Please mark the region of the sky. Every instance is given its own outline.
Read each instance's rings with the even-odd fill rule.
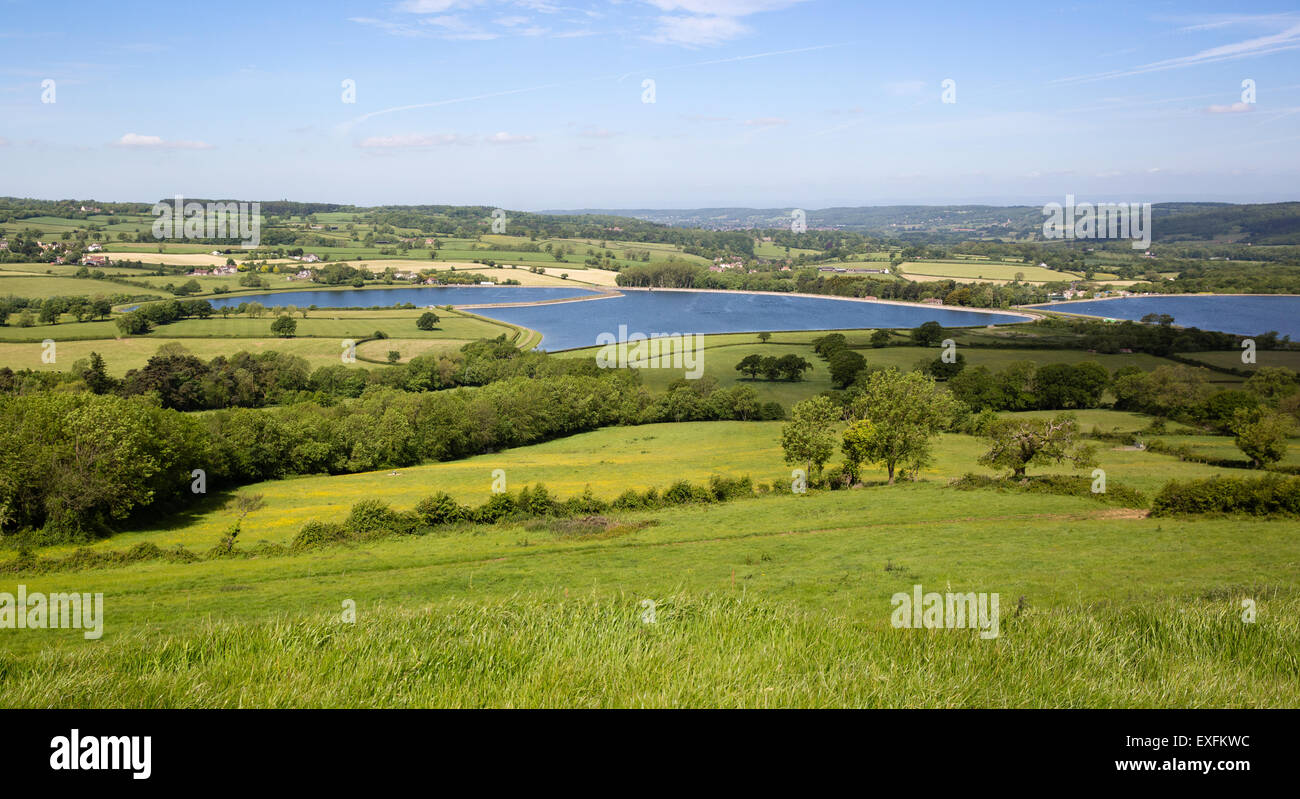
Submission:
[[[1093,2],[1076,4],[831,0],[446,0],[176,3],[0,0],[0,195],[144,202],[175,196],[377,204],[474,204],[516,209],[763,207],[819,208],[851,205],[1058,202],[1270,201],[1300,200],[1300,13],[1294,2]]]

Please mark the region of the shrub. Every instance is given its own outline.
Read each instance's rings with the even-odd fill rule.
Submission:
[[[732,499],[752,496],[754,492],[753,483],[748,476],[736,479],[728,478],[718,475],[714,475],[709,478],[708,491],[714,501],[726,501]]]
[[[317,521],[313,520],[304,524],[291,543],[291,550],[300,551],[316,547],[339,542],[347,539],[347,531],[343,525],[335,523]]]
[[[482,506],[473,512],[475,521],[492,524],[496,523],[516,513],[516,504],[514,498],[508,493],[493,494]]]
[[[530,490],[527,486],[520,490],[516,505],[519,512],[529,516],[545,516],[554,514],[558,510],[556,501],[553,499],[544,485],[538,484]]]
[[[353,505],[345,524],[348,531],[356,535],[368,535],[390,533],[411,532],[411,520],[394,510],[386,503],[379,500],[370,499],[361,501]]]
[[[1154,498],[1152,516],[1167,516],[1183,514],[1234,513],[1257,515],[1300,515],[1300,478],[1268,474],[1257,478],[1215,477],[1185,481],[1169,481]]]
[[[413,511],[419,521],[427,526],[439,526],[469,519],[472,513],[471,509],[461,505],[445,492],[438,492],[419,501]]]
[[[1104,493],[1092,493],[1092,479],[1086,476],[1064,475],[1036,475],[1022,478],[996,477],[969,473],[960,478],[950,481],[949,485],[960,490],[984,489],[1083,497],[1124,507],[1143,508],[1147,503],[1146,497],[1140,492],[1112,481],[1108,482]]]
[[[697,502],[708,502],[711,498],[707,490],[701,487],[692,485],[689,481],[681,480],[672,484],[663,494],[663,500],[665,504],[676,505]]]
[[[561,512],[567,516],[594,516],[606,512],[611,507],[608,503],[594,496],[589,485],[587,486],[581,495],[570,498],[562,503]]]
[[[124,556],[126,560],[134,562],[139,561],[161,559],[166,558],[166,552],[151,542],[139,542],[127,550]]]
[[[644,501],[641,494],[632,489],[627,489],[612,502],[612,508],[620,510],[638,510],[644,507]]]

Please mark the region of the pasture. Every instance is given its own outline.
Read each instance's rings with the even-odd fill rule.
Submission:
[[[723,387],[739,384],[751,386],[763,402],[776,401],[785,406],[833,388],[827,362],[815,354],[811,341],[825,335],[824,331],[775,332],[767,343],[760,343],[755,334],[725,334],[705,336],[701,358],[705,375],[714,379]],[[977,341],[988,333],[982,329],[977,331],[953,331],[953,336],[968,368],[984,366],[996,372],[1018,361],[1030,361],[1040,366],[1052,363],[1076,363],[1093,360],[1111,372],[1132,364],[1147,371],[1163,365],[1173,365],[1174,361],[1144,354],[1096,354],[1081,350],[986,348],[964,345],[966,337]],[[897,346],[874,348],[869,345],[870,330],[842,331],[848,338],[849,347],[859,352],[866,360],[868,367],[894,367],[905,371],[940,357],[939,347]],[[794,353],[813,365],[799,382],[751,379],[734,368],[740,361],[750,355],[779,357]],[[674,381],[685,377],[686,369],[654,368],[639,370],[644,384],[653,391],[663,391]],[[558,357],[595,358],[600,348],[594,347],[557,353]],[[1213,375],[1215,380],[1239,382],[1229,375]]]
[[[105,637],[92,643],[69,631],[0,631],[4,706],[575,706],[876,707],[1291,706],[1300,700],[1300,632],[1294,524],[1268,519],[1155,519],[1085,498],[951,489],[944,476],[968,471],[978,444],[943,437],[940,462],[918,482],[798,496],[789,494],[621,515],[628,525],[615,535],[577,536],[545,522],[457,526],[439,534],[382,539],[303,553],[20,575],[29,591],[103,591],[105,598]],[[591,483],[597,493],[716,472],[788,480],[775,445],[778,423],[695,423],[606,430],[465,461],[362,475],[304,478],[250,486],[266,503],[246,518],[241,543],[287,542],[305,518],[337,519],[359,498],[379,498],[403,509],[428,492],[444,489],[475,503],[486,497],[492,468],[506,468],[512,487],[542,480],[560,497]],[[974,631],[893,629],[890,596],[918,584],[927,590],[997,592],[1001,597],[1000,636],[982,641]],[[118,536],[100,545],[121,548],[146,540],[204,550],[232,519],[215,496],[210,507],[154,529]],[[1110,450],[1101,455],[1113,481],[1146,487],[1166,478],[1214,471],[1150,453]],[[1241,624],[1239,602],[1245,596],[1258,601],[1258,624]],[[344,599],[356,604],[356,624],[340,623]],[[655,602],[654,623],[644,623],[645,599]]]
[[[1040,282],[1082,280],[1084,275],[1060,271],[1022,263],[962,260],[964,261],[946,261],[906,262],[900,265],[899,272],[910,279],[920,280],[953,279],[960,281],[977,280],[1011,282],[1019,273],[1025,282]],[[1100,274],[1097,279],[1105,279]]]

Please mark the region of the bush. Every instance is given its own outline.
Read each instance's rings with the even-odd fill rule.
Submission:
[[[708,502],[711,498],[704,488],[692,485],[689,481],[681,480],[672,484],[663,494],[663,500],[665,504],[676,505],[698,502]]]
[[[466,520],[471,516],[473,510],[459,504],[448,494],[444,492],[438,492],[419,501],[416,505],[413,512],[420,522],[428,526],[440,526]]]
[[[494,495],[474,512],[474,520],[483,523],[494,524],[514,514],[517,510],[514,498],[509,493],[499,493]]]
[[[345,524],[348,531],[359,536],[392,533],[411,532],[413,520],[394,510],[387,503],[372,499],[361,501],[353,505]]]
[[[641,494],[632,489],[627,489],[614,500],[611,507],[618,510],[638,510],[644,508],[644,502]]]
[[[544,485],[538,484],[530,490],[527,486],[520,490],[516,505],[519,512],[529,516],[545,516],[554,514],[558,509],[556,501],[552,498]]]
[[[708,491],[713,501],[720,502],[738,498],[751,497],[754,492],[752,480],[748,476],[736,479],[728,478],[718,475],[714,475],[709,478]]]
[[[1147,500],[1141,492],[1109,481],[1104,493],[1093,493],[1091,477],[1071,475],[1037,475],[1020,478],[1008,477],[996,477],[969,473],[960,478],[950,481],[949,485],[960,490],[987,489],[995,490],[1083,497],[1124,507],[1141,508],[1146,506]]]
[[[1255,515],[1300,515],[1300,478],[1270,474],[1256,478],[1216,477],[1186,481],[1169,481],[1154,498],[1152,516],[1167,516],[1183,514],[1232,513]]]
[[[347,530],[340,524],[313,520],[305,523],[291,543],[291,550],[300,551],[316,547],[339,542],[347,539]]]
[[[581,495],[570,498],[563,503],[560,512],[567,516],[593,516],[609,511],[610,505],[602,500],[594,496],[589,485],[587,486]]]

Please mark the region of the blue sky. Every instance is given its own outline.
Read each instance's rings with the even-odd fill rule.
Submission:
[[[892,203],[1039,202],[1065,199],[1121,201],[1300,199],[1300,13],[1293,3],[1097,2],[1055,7],[1039,3],[902,2],[886,4],[829,0],[427,0],[279,3],[70,3],[0,0],[0,195],[142,201],[178,194],[251,200],[283,198],[364,204],[471,203],[520,209],[745,206],[811,208]],[[956,102],[943,102],[943,81],[954,81]],[[54,103],[42,101],[44,80],[54,80]],[[355,83],[355,103],[344,102],[345,80]],[[1242,101],[1246,80],[1254,81],[1254,102]],[[654,80],[654,103],[645,102],[645,80]]]

